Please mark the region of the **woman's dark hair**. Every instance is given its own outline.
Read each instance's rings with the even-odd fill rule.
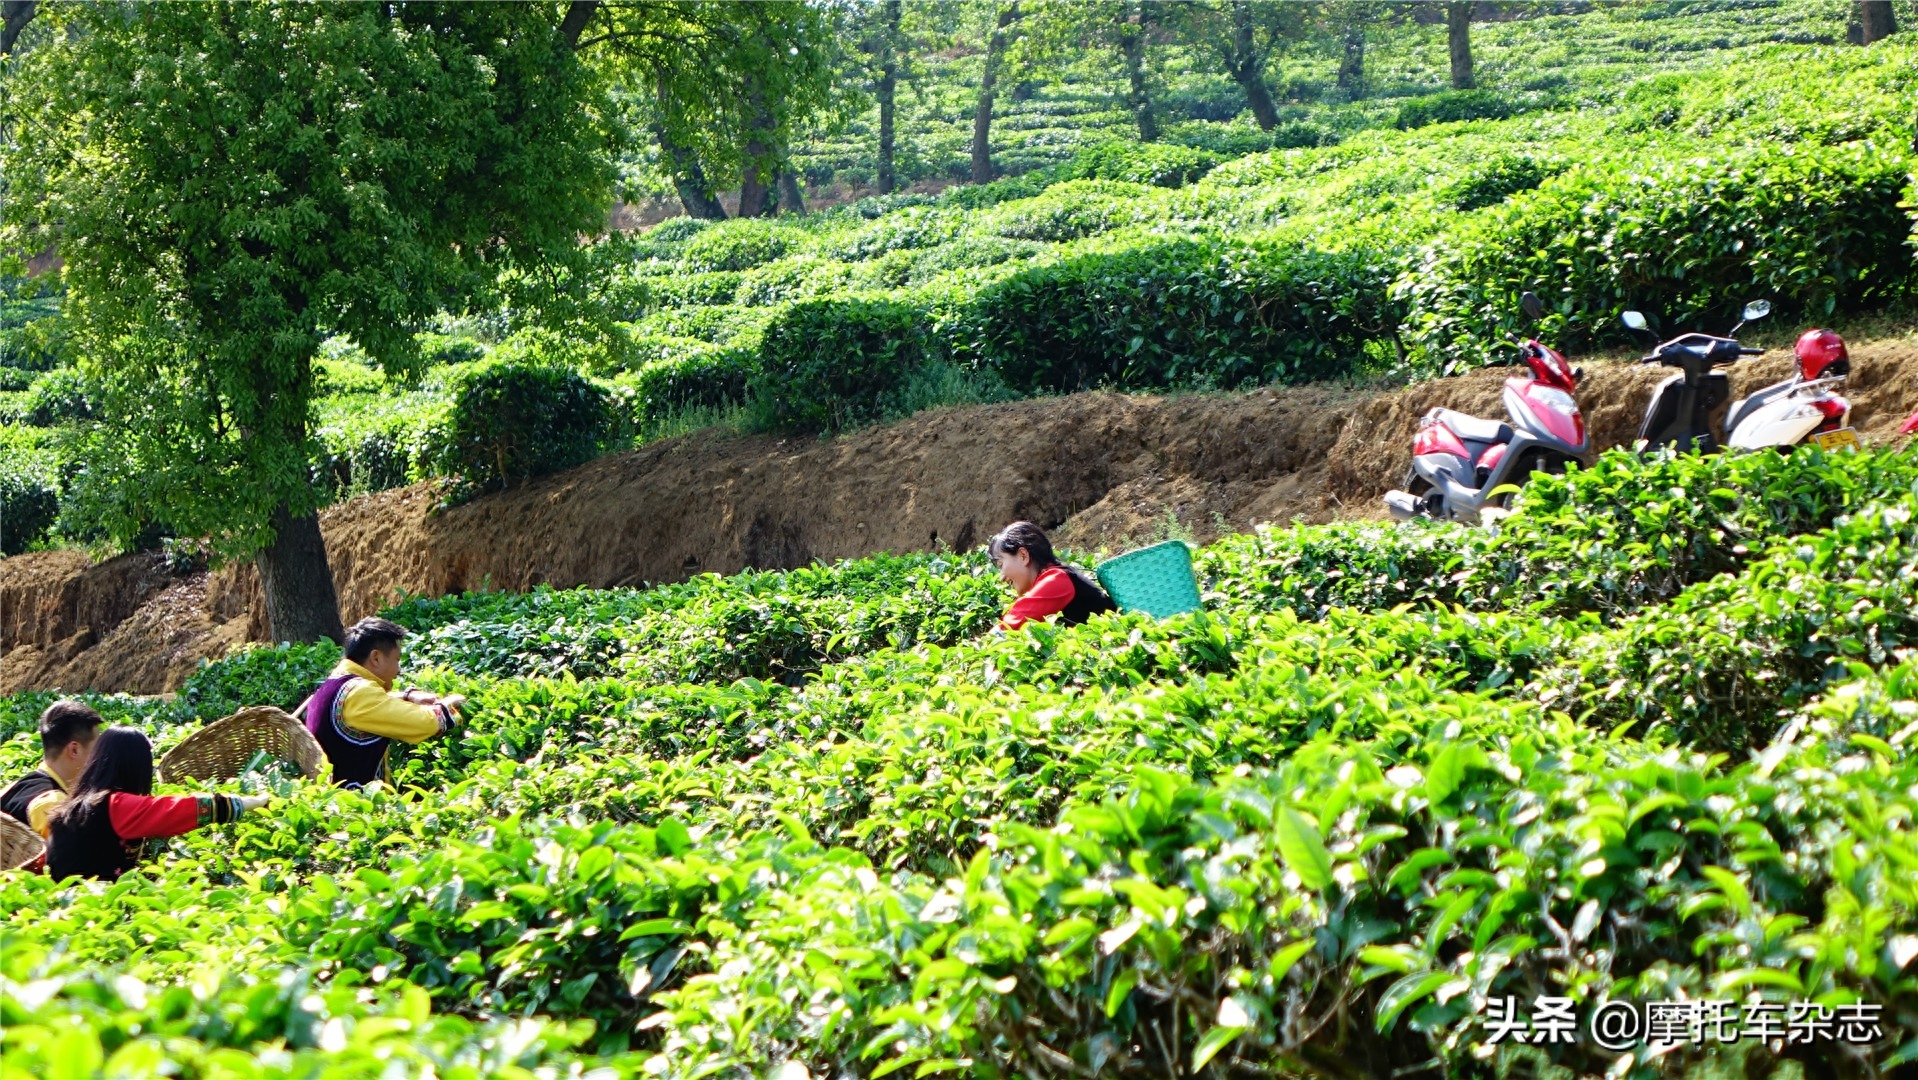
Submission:
[[[1017,521],[1008,525],[999,533],[992,537],[988,544],[988,553],[994,555],[1021,550],[1027,551],[1035,568],[1042,569],[1059,563],[1050,541],[1042,529],[1029,521]]]
[[[408,635],[408,631],[398,624],[382,618],[368,616],[346,630],[343,651],[344,658],[358,664],[364,662],[373,651],[392,648]]]
[[[154,776],[154,763],[151,743],[146,735],[136,728],[114,725],[102,729],[96,737],[85,766],[73,787],[70,801],[53,811],[58,817],[78,812],[79,807],[96,805],[112,793],[151,794]]]

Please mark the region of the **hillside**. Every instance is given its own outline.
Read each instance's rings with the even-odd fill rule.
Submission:
[[[438,596],[471,590],[627,586],[863,557],[878,552],[969,550],[1009,520],[1033,519],[1088,556],[1171,534],[1207,542],[1256,524],[1383,517],[1379,496],[1403,477],[1416,419],[1435,404],[1498,417],[1504,369],[1486,369],[1381,394],[1317,387],[1167,397],[1102,393],[944,409],[823,441],[705,432],[675,437],[442,511],[435,481],[351,499],[324,512],[322,523],[347,620],[374,613],[402,596]],[[175,576],[157,554],[124,556],[94,567],[76,552],[46,552],[0,560],[0,605],[10,613],[0,639],[0,693],[51,687],[151,693],[177,689],[198,663],[243,642],[267,640],[254,573],[247,566]],[[1910,336],[1857,343],[1848,390],[1856,425],[1871,444],[1895,440],[1895,428],[1918,404],[1918,340]],[[1580,396],[1596,449],[1629,443],[1660,370],[1596,361]],[[1778,351],[1734,370],[1737,392],[1786,377],[1790,356]]]

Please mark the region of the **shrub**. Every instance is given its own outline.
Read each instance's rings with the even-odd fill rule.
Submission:
[[[805,432],[835,432],[882,418],[890,399],[924,357],[925,333],[921,316],[913,307],[893,301],[844,299],[811,301],[792,305],[767,327],[760,349],[759,367],[752,377],[750,396],[761,423],[773,430]]]
[[[1178,239],[1071,258],[1055,264],[1028,268],[982,290],[952,329],[957,351],[997,369],[1014,390],[1070,392],[1104,384],[1127,389],[1172,387],[1236,387],[1253,381],[1330,379],[1349,372],[1385,319],[1388,280],[1374,251],[1327,252],[1294,242],[1255,243]]]
[[[983,184],[971,184],[955,187],[941,194],[939,198],[941,204],[971,210],[985,209],[1006,202],[1040,195],[1051,182],[1051,177],[1040,173],[1029,173],[1024,175],[1006,177]]]
[[[644,240],[651,242],[668,243],[680,243],[693,238],[712,226],[714,222],[688,216],[682,216],[669,219],[660,223],[643,234]]]
[[[0,555],[17,555],[48,537],[57,519],[60,505],[60,490],[52,469],[36,456],[8,454],[0,457]]]
[[[1492,91],[1475,89],[1446,91],[1409,100],[1400,107],[1394,126],[1402,130],[1414,129],[1437,123],[1508,118],[1516,111],[1512,103]]]
[[[1629,172],[1602,165],[1582,166],[1466,218],[1428,245],[1395,289],[1409,308],[1414,357],[1427,370],[1452,371],[1488,359],[1491,345],[1519,327],[1518,296],[1535,288],[1553,311],[1535,332],[1566,350],[1629,340],[1617,316],[1631,306],[1666,315],[1666,325],[1722,331],[1742,301],[1770,298],[1782,317],[1824,317],[1840,309],[1909,294],[1915,273],[1908,222],[1899,206],[1910,162],[1871,145],[1801,150],[1739,146],[1705,158],[1662,158]]]
[[[332,642],[250,647],[214,661],[205,662],[183,683],[176,701],[187,715],[208,723],[252,705],[272,705],[292,712],[328,675],[341,657],[340,647]]]
[[[1275,149],[1307,148],[1331,146],[1340,142],[1337,132],[1321,124],[1302,120],[1278,124],[1270,134],[1270,146]]]
[[[1218,163],[1219,157],[1209,151],[1186,146],[1111,142],[1081,149],[1059,170],[1061,180],[1085,179],[1118,181],[1174,188],[1196,181]]]
[[[48,427],[71,421],[93,419],[97,414],[98,408],[93,396],[93,385],[80,371],[70,367],[60,367],[36,376],[17,405],[20,412],[18,422],[33,426]]]
[[[640,425],[657,422],[673,412],[736,405],[746,401],[746,388],[757,361],[756,355],[748,349],[713,345],[693,339],[653,339],[659,346],[659,356],[643,365],[622,382],[631,388],[635,399],[633,416]]]
[[[1443,201],[1459,211],[1469,212],[1502,202],[1516,193],[1536,188],[1547,179],[1565,170],[1569,166],[1563,161],[1543,161],[1531,155],[1503,153],[1472,165],[1467,172],[1446,186],[1441,195]]]
[[[1095,181],[1075,181],[1049,187],[1043,195],[1001,205],[983,216],[975,231],[1016,239],[1055,242],[1072,240],[1104,232],[1138,219],[1138,199],[1150,190],[1147,186]]]
[[[376,397],[358,395],[321,401],[319,424],[313,435],[320,448],[315,463],[317,485],[337,496],[366,493],[406,485],[440,473],[445,467],[443,449],[450,402],[442,392],[423,390]]]
[[[744,275],[736,271],[682,274],[646,279],[646,309],[654,309],[694,306],[716,306],[733,304]]]
[[[704,228],[684,243],[680,259],[687,269],[695,271],[743,271],[772,261],[790,253],[797,248],[804,234],[790,227],[755,219],[737,219]]]
[[[757,306],[834,294],[846,288],[852,269],[845,263],[809,254],[802,254],[788,257],[742,273],[732,301],[744,306]]]
[[[611,418],[605,391],[570,369],[494,361],[463,374],[454,384],[443,460],[473,489],[493,491],[527,479],[584,463],[598,454],[609,433]]]

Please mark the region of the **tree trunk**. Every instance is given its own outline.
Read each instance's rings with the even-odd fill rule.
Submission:
[[[1475,88],[1475,83],[1470,45],[1470,19],[1475,4],[1469,0],[1458,2],[1447,3],[1447,16],[1452,88],[1458,90]]]
[[[324,639],[342,643],[344,635],[338,599],[327,558],[323,537],[315,513],[294,517],[283,503],[273,514],[274,540],[254,556],[265,600],[269,637],[276,642],[312,643]]]
[[[1257,47],[1252,10],[1248,0],[1236,0],[1232,5],[1234,33],[1230,49],[1224,57],[1227,71],[1243,89],[1259,127],[1266,132],[1276,128],[1278,120],[1276,105],[1263,80],[1264,60]]]
[[[1364,27],[1355,23],[1344,31],[1344,51],[1337,78],[1337,86],[1352,99],[1362,96],[1364,73]]]
[[[1861,28],[1861,43],[1867,45],[1890,36],[1896,32],[1895,15],[1891,0],[1859,0],[1859,13]]]
[[[743,218],[770,216],[776,210],[772,189],[762,181],[756,165],[750,159],[744,167],[737,216]],[[752,155],[753,143],[748,143],[749,160]]]
[[[668,164],[678,196],[688,216],[706,220],[725,220],[727,215],[722,204],[717,200],[697,158],[690,150],[675,143],[662,127],[655,127],[655,135],[663,157]]]
[[[806,212],[803,196],[797,181],[797,172],[789,164],[781,168],[777,177],[776,186],[779,209],[803,216]]]
[[[990,149],[990,135],[996,79],[1007,47],[1007,28],[1019,15],[1016,1],[1000,9],[995,30],[989,40],[976,107],[971,156],[971,178],[974,183],[986,183],[991,181],[993,172]]]
[[[879,113],[879,132],[877,186],[880,194],[891,194],[897,186],[894,171],[895,117],[895,94],[898,68],[897,48],[902,6],[901,0],[886,0],[883,9],[883,17],[878,51],[879,69],[876,91]]]
[[[1134,115],[1142,142],[1156,142],[1159,133],[1148,95],[1145,66],[1146,15],[1138,5],[1128,4],[1122,11],[1119,31],[1121,52],[1124,60],[1128,79],[1127,103]]]
[[[13,43],[20,40],[20,35],[40,9],[39,0],[4,0],[0,5],[0,56],[4,56],[13,51]]]
[[[737,212],[739,218],[770,216],[776,212],[776,192],[767,184],[766,170],[773,165],[772,148],[766,131],[770,126],[761,89],[755,84],[750,92],[753,120],[745,148],[740,197]]]

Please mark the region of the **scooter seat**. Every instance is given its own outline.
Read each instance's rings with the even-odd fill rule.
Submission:
[[[1748,416],[1787,393],[1797,385],[1795,378],[1788,380],[1757,390],[1747,397],[1732,404],[1725,421],[1725,429],[1728,434],[1736,429]]]
[[[1515,437],[1510,425],[1500,421],[1483,419],[1450,409],[1438,409],[1434,411],[1435,417],[1461,439],[1468,442],[1489,443],[1509,442]]]

